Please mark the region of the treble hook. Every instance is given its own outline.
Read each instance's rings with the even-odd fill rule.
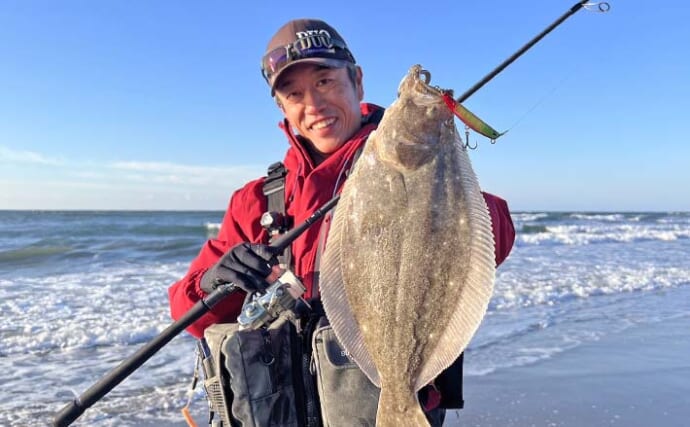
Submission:
[[[475,150],[478,146],[478,142],[477,144],[476,140],[473,147],[470,143],[469,134],[470,134],[469,130],[470,130],[469,126],[465,125],[465,139],[464,146],[465,148],[469,148],[471,150]]]
[[[603,13],[610,11],[610,7],[609,3],[605,2],[595,2],[593,3],[587,3],[582,5],[582,7],[588,10],[593,11],[597,11]]]

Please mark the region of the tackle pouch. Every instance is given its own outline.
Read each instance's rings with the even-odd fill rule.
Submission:
[[[376,416],[379,394],[379,389],[369,381],[366,376],[350,358],[338,341],[326,317],[321,317],[318,322],[312,338],[313,355],[312,364],[312,371],[316,376],[323,423],[324,427],[374,427],[376,423]]]
[[[238,324],[232,323],[213,324],[205,330],[203,339],[206,343],[209,353],[208,357],[202,356],[202,366],[204,374],[204,387],[211,412],[220,417],[223,427],[233,427],[238,424],[231,422],[230,409],[230,405],[232,401],[232,395],[229,389],[227,379],[227,375],[224,376],[221,370],[223,360],[221,351],[223,343],[229,335],[237,331]]]
[[[295,350],[299,351],[300,339],[292,322],[275,322],[271,328],[238,330],[238,324],[215,324],[206,329],[205,336],[209,344],[218,373],[217,378],[213,377],[206,381],[207,393],[216,413],[220,414],[224,427],[236,426],[249,427],[298,427],[304,424],[297,409],[302,407],[300,377],[295,377],[295,372],[303,372],[298,364],[299,358],[295,359]],[[222,399],[212,399],[212,393],[222,396]],[[216,384],[220,387],[220,393],[216,392],[218,388]]]

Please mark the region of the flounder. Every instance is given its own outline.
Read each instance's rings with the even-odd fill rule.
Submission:
[[[466,151],[462,146],[451,111],[443,101],[442,91],[429,85],[430,74],[415,64],[401,82],[397,99],[386,111],[378,128],[369,138],[343,189],[336,209],[321,263],[321,295],[326,313],[338,339],[367,377],[381,390],[377,412],[377,427],[423,426],[428,424],[415,393],[429,383],[454,361],[467,346],[484,316],[492,293],[495,274],[494,244],[489,213]]]

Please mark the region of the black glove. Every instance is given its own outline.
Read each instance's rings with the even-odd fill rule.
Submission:
[[[225,283],[231,283],[248,293],[265,290],[270,284],[264,279],[271,274],[273,266],[279,263],[274,253],[274,249],[266,245],[243,243],[235,246],[221,257],[215,265],[205,272],[200,281],[200,288],[207,293],[211,293],[218,286]]]

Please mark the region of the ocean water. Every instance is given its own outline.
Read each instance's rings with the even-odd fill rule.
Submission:
[[[204,240],[216,233],[223,212],[78,212],[0,211],[0,426],[50,425],[56,412],[170,325],[166,288],[182,276]],[[523,212],[512,215],[518,235],[512,254],[498,270],[494,294],[482,325],[466,352],[466,376],[481,376],[540,363],[630,327],[690,318],[690,213],[635,213]],[[74,425],[105,426],[185,426],[179,409],[186,403],[195,357],[195,340],[184,332],[82,415]],[[201,426],[207,413],[201,387],[192,394],[192,412]]]

